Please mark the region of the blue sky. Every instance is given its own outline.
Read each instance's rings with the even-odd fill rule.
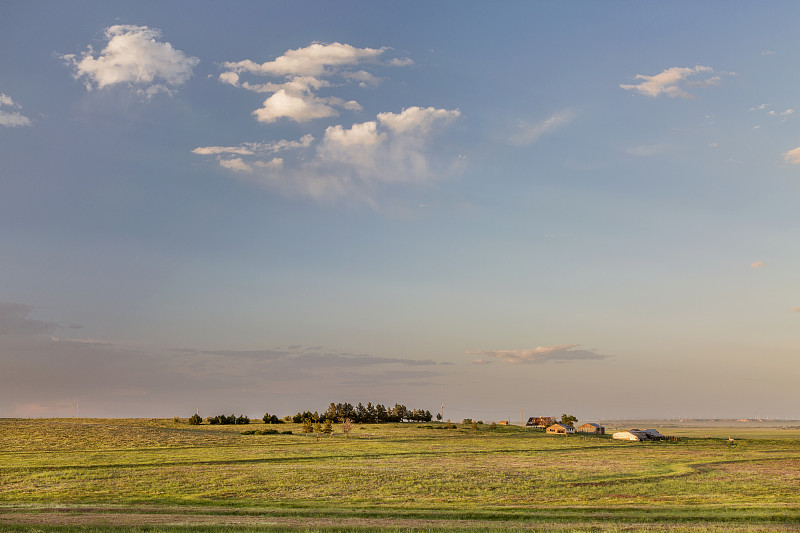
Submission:
[[[796,378],[800,365],[800,222],[800,77],[796,3],[694,2],[439,3],[207,2],[8,2],[0,29],[0,416],[70,416],[78,402],[85,416],[166,416],[228,412],[289,414],[339,401],[405,404],[437,411],[444,401],[447,418],[503,419],[570,412],[582,419],[643,416],[800,417]]]

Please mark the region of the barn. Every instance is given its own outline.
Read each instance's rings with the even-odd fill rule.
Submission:
[[[551,425],[546,428],[546,433],[551,434],[559,434],[564,435],[571,434],[575,433],[575,429],[573,427],[563,424],[557,423]]]
[[[601,434],[605,434],[605,428],[597,423],[586,423],[576,428],[576,432],[588,433]]]

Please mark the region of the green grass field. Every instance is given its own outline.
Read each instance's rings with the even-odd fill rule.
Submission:
[[[443,429],[437,424],[356,425],[347,439],[336,425],[333,437],[303,435],[298,424],[275,426],[294,435],[240,435],[241,431],[264,426],[191,426],[167,420],[52,419],[48,420],[0,420],[0,531],[373,531],[486,531],[490,530],[581,531],[669,530],[674,531],[800,531],[800,429],[654,426],[666,434],[683,436],[679,442],[636,443],[615,441],[606,436],[557,437],[517,427]]]

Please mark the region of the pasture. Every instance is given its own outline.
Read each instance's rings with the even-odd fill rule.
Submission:
[[[447,429],[436,423],[356,425],[346,439],[337,425],[332,436],[303,435],[299,423],[274,426],[293,435],[241,435],[242,430],[262,428],[261,423],[247,426],[193,426],[168,420],[120,419],[0,420],[0,531],[374,531],[622,531],[635,530],[708,531],[787,531],[800,529],[800,428],[719,428],[654,426],[666,434],[682,436],[680,442],[620,442],[605,436],[549,436],[539,431],[510,426],[491,429],[484,424],[474,433],[467,424]]]

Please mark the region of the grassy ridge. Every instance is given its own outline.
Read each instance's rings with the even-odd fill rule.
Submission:
[[[58,420],[0,420],[0,516],[0,532],[11,515],[46,517],[65,506],[72,510],[91,508],[88,514],[113,510],[116,517],[144,510],[147,515],[174,513],[253,518],[259,525],[236,524],[242,527],[304,528],[302,522],[321,517],[358,522],[349,527],[386,529],[407,521],[426,521],[424,528],[512,527],[611,528],[627,524],[704,527],[795,529],[800,523],[800,431],[782,433],[779,440],[684,439],[675,443],[628,443],[595,436],[554,437],[516,427],[482,428],[475,434],[467,427],[441,429],[435,424],[356,425],[348,439],[341,434],[319,438],[300,434],[300,427],[290,424],[279,427],[296,432],[292,435],[241,435],[242,426],[190,426],[163,420]],[[291,523],[264,525],[263,521],[279,519]],[[365,520],[379,520],[374,524],[361,524]],[[57,521],[52,526],[69,527]]]

